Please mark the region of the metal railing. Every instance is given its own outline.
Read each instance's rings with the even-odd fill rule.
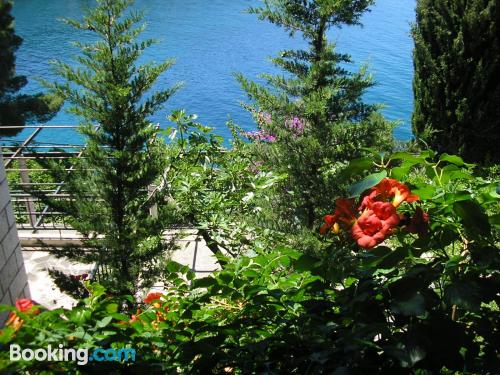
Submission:
[[[0,145],[4,160],[4,166],[8,177],[12,203],[16,217],[17,229],[30,230],[34,233],[40,230],[71,229],[63,213],[54,211],[39,198],[30,191],[36,191],[51,199],[71,199],[71,195],[65,191],[65,181],[47,181],[49,179],[48,169],[30,161],[45,159],[57,160],[61,162],[68,161],[62,170],[71,173],[76,167],[71,161],[77,158],[85,158],[85,144],[71,144],[51,142],[39,142],[38,139],[43,132],[52,131],[56,132],[61,129],[71,129],[75,130],[79,127],[75,125],[28,125],[24,126],[3,126],[2,129],[33,129],[23,140],[0,139]],[[155,194],[156,186],[151,186],[146,190],[151,194]],[[152,215],[156,214],[158,208],[154,207],[150,210]],[[57,139],[57,135],[55,134],[50,138]],[[159,123],[155,127],[159,129]]]
[[[29,229],[35,233],[39,230],[50,229],[69,229],[63,214],[52,210],[38,198],[28,191],[33,190],[38,191],[53,199],[68,199],[68,194],[64,190],[64,181],[49,182],[47,173],[45,180],[43,174],[48,170],[30,162],[31,160],[44,159],[52,159],[62,161],[81,156],[86,145],[68,144],[62,144],[47,142],[38,142],[37,139],[43,131],[63,129],[77,129],[76,125],[27,125],[25,126],[4,126],[3,129],[33,129],[23,140],[0,139],[5,168],[10,187],[11,199],[18,229]],[[67,171],[71,170],[73,166],[68,166]]]

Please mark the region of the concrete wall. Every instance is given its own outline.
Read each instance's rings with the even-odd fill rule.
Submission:
[[[30,294],[27,279],[22,252],[15,224],[15,218],[11,204],[7,180],[2,156],[0,151],[0,304],[7,304],[14,305],[17,298],[30,298]],[[3,325],[9,313],[0,313],[0,326]]]

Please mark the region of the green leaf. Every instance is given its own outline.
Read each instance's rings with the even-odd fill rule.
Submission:
[[[428,200],[434,197],[436,190],[435,186],[427,185],[426,186],[420,187],[416,189],[412,189],[412,193],[418,195],[421,200]]]
[[[490,224],[496,228],[500,228],[500,213],[498,214],[493,215],[488,218]]]
[[[116,303],[111,303],[107,305],[106,306],[106,311],[109,313],[116,313],[118,310],[118,304]]]
[[[302,256],[302,253],[296,250],[284,246],[280,246],[276,248],[276,253],[279,254],[288,256],[289,258],[297,260],[298,259]]]
[[[112,321],[113,317],[112,316],[108,316],[97,322],[97,327],[102,328],[107,326]]]
[[[408,256],[409,252],[409,249],[405,247],[398,247],[398,248],[393,251],[392,251],[383,258],[378,265],[379,270],[380,269],[391,269],[397,265]]]
[[[74,310],[70,311],[69,318],[71,321],[79,325],[81,325],[87,321],[91,318],[91,311],[87,309],[72,309]]]
[[[425,307],[425,298],[419,293],[417,293],[408,299],[404,300],[396,301],[391,304],[391,309],[394,313],[399,314],[406,316],[419,316],[424,314],[426,310]]]
[[[295,270],[300,271],[312,271],[320,261],[316,258],[312,257],[308,255],[302,255],[300,258],[293,263]]]
[[[255,279],[260,277],[261,275],[260,273],[253,269],[244,269],[246,270],[242,271],[242,275],[249,279]]]
[[[169,261],[168,262],[166,268],[168,272],[172,273],[176,273],[181,271],[182,270],[184,266],[181,264],[177,262],[171,260]]]
[[[350,162],[346,169],[341,174],[347,178],[360,174],[366,170],[370,169],[373,165],[373,160],[374,159],[365,157],[366,158],[360,158],[352,160]]]
[[[88,288],[91,295],[96,298],[101,296],[105,294],[106,290],[103,286],[97,283],[88,283],[87,288]]]
[[[445,288],[444,297],[447,302],[450,306],[455,305],[468,310],[475,311],[479,311],[480,309],[481,299],[479,294],[480,292],[479,288],[474,284],[470,282],[461,281],[457,281],[450,285]]]
[[[462,166],[465,165],[465,164],[462,158],[458,156],[454,155],[450,155],[446,153],[445,153],[441,155],[440,160],[442,161],[446,161],[450,163],[454,164],[458,166]]]
[[[110,316],[114,318],[115,320],[122,321],[126,321],[130,319],[131,318],[127,315],[122,313],[112,313]]]
[[[489,194],[492,195],[490,196],[496,199],[500,199],[500,185],[492,184],[492,185],[489,190]]]
[[[230,272],[226,271],[221,271],[217,276],[218,279],[221,280],[223,285],[227,285],[231,283],[231,282],[234,278],[234,274]]]
[[[10,311],[14,311],[16,310],[15,307],[8,305],[2,305],[4,304],[0,305],[0,312]]]
[[[16,330],[13,328],[9,326],[5,326],[7,327],[2,327],[2,330],[0,330],[0,344],[4,345],[10,342],[15,336]]]
[[[383,171],[369,175],[361,181],[351,186],[349,190],[350,197],[355,197],[359,196],[366,190],[376,185],[383,179],[387,176],[387,171],[383,169]]]
[[[451,204],[458,201],[470,200],[471,199],[471,195],[469,192],[465,191],[459,191],[457,192],[451,193],[447,193],[444,195],[444,199],[447,204]]]
[[[385,257],[394,251],[390,248],[385,246],[377,246],[370,251],[362,254],[363,258],[362,264],[363,268],[368,268],[366,269],[374,268],[378,268],[378,265]]]
[[[440,181],[443,185],[444,184],[448,183],[451,179],[456,179],[452,177],[458,172],[460,172],[460,169],[455,165],[446,165],[446,166],[440,169],[438,167],[438,174],[440,174]],[[438,182],[438,177],[434,178],[435,181]]]
[[[189,270],[185,273],[187,280],[192,281],[195,279],[196,279],[196,273],[190,270]]]
[[[396,179],[396,180],[400,180],[407,176],[410,170],[411,166],[402,166],[398,167],[395,167],[390,170],[390,177]]]
[[[479,205],[475,202],[471,200],[464,201],[458,201],[454,203],[453,208],[456,214],[462,219],[462,223],[471,234],[480,234],[485,236],[490,234],[491,228],[487,216]]]
[[[391,155],[389,159],[392,160],[403,160],[403,161],[408,163],[415,164],[420,163],[424,161],[424,158],[420,157],[421,156],[416,156],[410,153],[406,152],[396,152]]]
[[[494,202],[500,199],[500,196],[497,191],[500,191],[500,187],[495,184],[490,184],[487,189],[487,191],[481,193],[478,200],[481,204],[489,203]]]

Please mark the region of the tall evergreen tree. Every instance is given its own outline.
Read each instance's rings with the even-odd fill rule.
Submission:
[[[46,94],[41,94],[29,95],[16,93],[27,84],[27,77],[16,75],[15,68],[15,53],[22,43],[22,38],[15,34],[14,27],[14,19],[11,14],[12,8],[12,2],[8,0],[0,0],[0,135],[12,136],[18,133],[23,129],[5,129],[4,126],[23,126],[27,123],[32,122],[45,122],[52,118],[58,112],[63,102],[55,96]]]
[[[65,181],[65,188],[71,197],[66,201],[51,201],[51,206],[69,215],[71,225],[86,236],[88,246],[98,251],[86,253],[85,260],[98,262],[108,271],[99,279],[109,290],[120,293],[134,293],[152,284],[164,268],[164,258],[167,245],[162,236],[169,221],[170,209],[165,204],[161,205],[157,216],[150,215],[150,208],[162,198],[158,195],[150,196],[147,188],[160,179],[165,169],[163,151],[164,141],[157,137],[158,131],[147,118],[160,108],[176,90],[178,86],[146,95],[160,75],[172,66],[173,60],[168,60],[160,64],[150,63],[138,66],[137,61],[143,51],[155,42],[149,39],[138,42],[137,39],[145,26],[140,24],[143,13],[126,11],[134,0],[97,0],[97,6],[89,10],[81,22],[68,19],[67,23],[84,32],[93,34],[96,41],[92,44],[78,43],[82,54],[76,58],[78,68],[58,61],[55,66],[57,73],[64,79],[64,83],[46,83],[54,92],[72,104],[71,111],[82,119],[79,129],[86,143],[82,157],[74,160],[74,171],[68,172],[63,168],[52,168],[56,179]]]
[[[500,154],[497,149],[500,142],[500,5],[498,0],[417,0],[417,20],[412,32],[415,44],[414,57],[415,76],[414,83],[415,106],[413,117],[413,132],[439,152],[460,153],[467,161],[478,162],[500,162]]]
[[[358,156],[362,147],[388,147],[392,141],[392,125],[387,122],[376,112],[377,106],[364,103],[361,95],[374,84],[365,69],[353,73],[345,67],[352,62],[349,55],[337,52],[334,44],[328,41],[327,34],[329,30],[339,28],[345,25],[359,25],[362,14],[373,4],[373,0],[265,0],[263,7],[249,9],[260,18],[284,28],[290,35],[299,34],[308,43],[309,49],[283,51],[271,61],[285,72],[281,75],[262,75],[267,82],[263,85],[249,81],[239,74],[238,79],[254,104],[248,108],[254,113],[260,128],[260,133],[250,135],[259,140],[267,161],[272,168],[288,174],[288,179],[274,209],[281,211],[287,225],[293,223],[311,229],[328,209],[329,199],[340,193],[343,183],[338,177],[339,167],[348,159]]]

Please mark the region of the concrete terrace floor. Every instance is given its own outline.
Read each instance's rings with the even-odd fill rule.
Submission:
[[[75,305],[77,301],[67,294],[62,292],[49,274],[49,270],[57,270],[74,276],[92,272],[94,265],[75,262],[64,257],[56,257],[53,251],[49,251],[42,246],[51,246],[55,247],[64,243],[80,244],[81,235],[74,230],[60,229],[38,231],[35,235],[31,230],[19,230],[18,232],[23,250],[23,255],[32,299],[47,308],[52,309],[61,307],[70,308]],[[178,263],[189,266],[196,273],[197,277],[204,277],[220,268],[215,257],[195,230],[184,230],[177,241],[179,249],[172,252],[170,258]],[[154,285],[154,290],[164,290],[163,284]],[[165,235],[167,239],[180,231],[173,231]]]

